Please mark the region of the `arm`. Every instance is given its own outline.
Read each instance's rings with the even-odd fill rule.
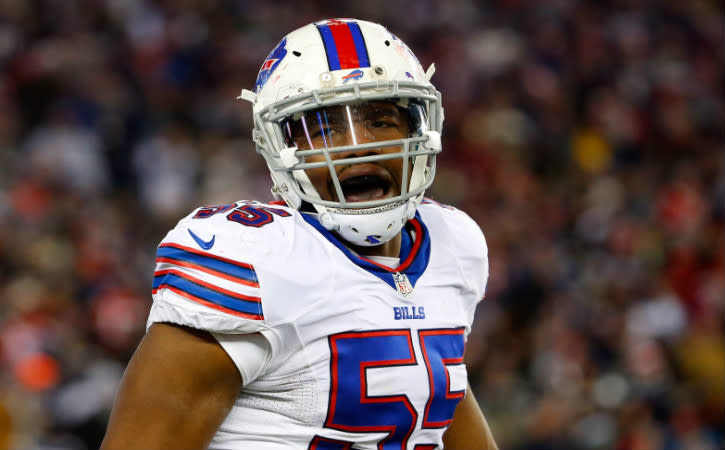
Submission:
[[[165,323],[155,323],[149,330],[139,345],[124,374],[101,449],[168,448],[206,448],[233,405],[242,384],[241,376],[233,362],[213,337],[207,332]]]
[[[443,437],[444,448],[448,450],[461,449],[498,450],[492,433],[482,412],[481,411],[469,385],[464,397],[458,405],[455,411],[451,424],[445,433]]]

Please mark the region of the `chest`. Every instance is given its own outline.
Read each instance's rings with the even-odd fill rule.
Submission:
[[[464,303],[459,288],[455,283],[421,277],[410,295],[403,296],[389,286],[378,281],[349,275],[331,291],[335,295],[300,320],[298,331],[302,350],[295,353],[285,366],[290,375],[306,373],[305,382],[313,386],[319,406],[314,420],[322,430],[318,438],[365,446],[365,443],[383,448],[411,448],[411,444],[438,445],[458,403],[465,391],[467,379],[463,358],[467,323]]]

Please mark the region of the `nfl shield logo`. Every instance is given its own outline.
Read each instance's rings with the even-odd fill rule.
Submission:
[[[397,272],[393,274],[393,276],[397,291],[404,296],[407,296],[413,292],[413,287],[410,282],[406,274]]]

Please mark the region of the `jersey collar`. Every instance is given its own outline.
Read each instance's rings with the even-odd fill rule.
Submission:
[[[335,235],[320,224],[316,215],[302,212],[302,217],[345,255],[350,260],[357,265],[388,284],[395,289],[399,289],[396,285],[396,274],[405,274],[413,287],[427,267],[430,256],[430,239],[428,230],[417,211],[415,217],[408,221],[402,231],[402,238],[400,256],[401,263],[395,268],[391,268],[373,261],[357,254],[351,250]],[[410,231],[414,231],[415,239],[411,238]]]

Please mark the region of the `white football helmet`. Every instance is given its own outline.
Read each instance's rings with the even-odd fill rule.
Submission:
[[[416,57],[405,44],[381,25],[354,19],[333,19],[310,24],[292,32],[282,39],[269,55],[259,71],[255,91],[243,90],[239,97],[253,104],[254,127],[253,136],[257,150],[265,159],[274,182],[273,193],[297,210],[306,202],[313,206],[323,227],[338,233],[344,240],[359,246],[379,245],[393,238],[413,215],[435,175],[435,155],[441,151],[441,132],[443,117],[440,94],[429,81],[434,71],[433,65],[425,72]],[[356,138],[352,118],[363,116],[375,108],[371,104],[394,105],[406,123],[405,134],[392,139],[372,133]],[[348,167],[374,167],[390,164],[394,158],[401,171],[389,180],[373,180],[374,176],[340,177]],[[323,194],[308,175],[313,171],[325,168],[328,190]],[[358,195],[364,182],[378,183],[371,193]],[[341,118],[347,125],[332,132],[332,116]],[[303,130],[302,140],[294,138],[292,129]],[[345,140],[333,138],[342,133],[353,137]]]

